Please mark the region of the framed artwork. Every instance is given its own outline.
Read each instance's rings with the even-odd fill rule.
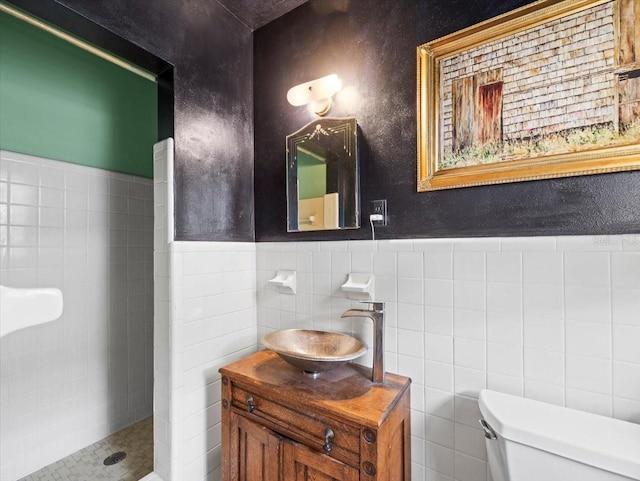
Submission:
[[[417,190],[424,191],[640,169],[640,0],[542,0],[487,21],[417,47],[418,115]]]

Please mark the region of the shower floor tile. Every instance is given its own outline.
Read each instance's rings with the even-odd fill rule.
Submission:
[[[136,481],[153,471],[153,415],[138,422],[37,471],[18,481],[94,481]],[[120,451],[126,452],[126,458],[118,463],[110,466],[104,465],[105,457]]]

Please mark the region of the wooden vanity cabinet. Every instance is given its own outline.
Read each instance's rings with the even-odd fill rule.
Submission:
[[[410,481],[410,379],[388,373],[384,384],[371,383],[369,369],[353,364],[347,364],[333,371],[323,373],[316,379],[306,376],[282,360],[272,351],[264,350],[220,369],[222,376],[222,481]]]

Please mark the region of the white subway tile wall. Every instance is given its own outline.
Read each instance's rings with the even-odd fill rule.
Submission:
[[[457,239],[275,243],[257,243],[257,312],[259,337],[273,330],[298,327],[338,330],[361,337],[371,346],[371,328],[369,321],[340,319],[341,312],[358,303],[350,301],[339,288],[346,279],[346,272],[374,272],[376,297],[386,305],[386,370],[412,377],[412,472],[414,481],[438,480],[483,481],[489,478],[477,399],[480,388],[488,388],[640,423],[640,235],[623,236]],[[296,295],[280,294],[265,283],[279,269],[297,269],[302,286]],[[371,363],[370,354],[362,362]]]
[[[173,239],[172,221],[173,217],[172,199],[173,199],[172,182],[168,182],[169,174],[172,169],[174,150],[174,141],[170,138],[155,144],[153,149],[154,161],[154,246],[153,250],[154,266],[154,338],[153,342],[154,362],[154,424],[153,428],[154,438],[154,471],[163,479],[171,479],[172,459],[171,375],[170,366],[171,339],[170,334],[171,320],[170,271],[170,243]]]
[[[13,481],[151,414],[153,405],[153,271],[152,258],[153,236],[153,192],[151,180],[42,158],[0,151],[0,284],[18,287],[57,287],[63,291],[65,311],[59,320],[11,333],[0,340],[0,479]]]
[[[252,243],[196,242],[173,242],[170,247],[171,265],[171,315],[170,328],[171,344],[168,362],[170,366],[172,426],[171,443],[171,479],[199,481],[220,479],[221,403],[220,377],[218,369],[255,351],[257,346],[256,281],[256,246]]]

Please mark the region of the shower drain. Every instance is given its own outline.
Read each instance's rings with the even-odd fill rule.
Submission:
[[[124,451],[120,451],[112,454],[105,458],[103,463],[107,466],[110,466],[118,463],[125,459],[127,455]]]

